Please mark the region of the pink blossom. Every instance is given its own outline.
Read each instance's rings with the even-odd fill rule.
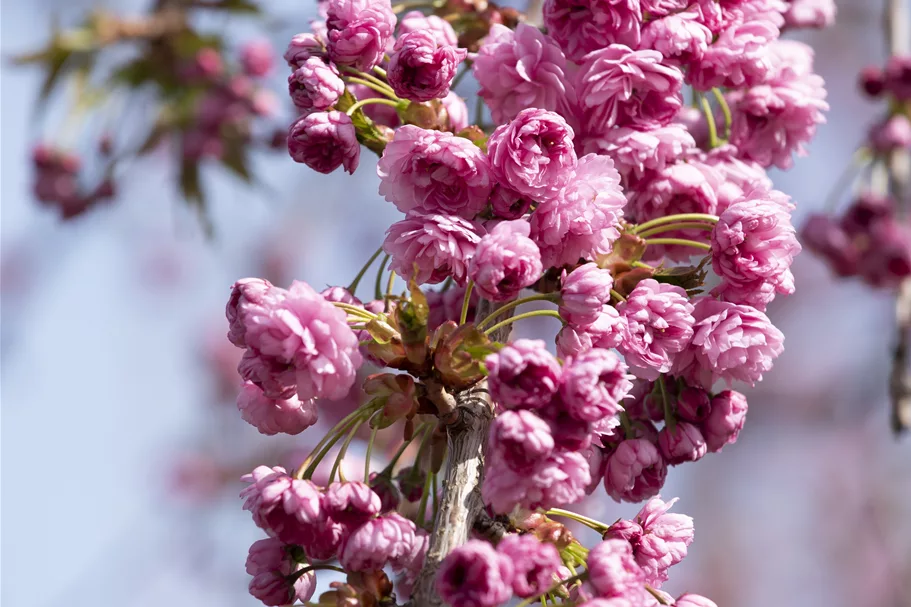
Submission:
[[[642,438],[621,441],[608,457],[605,472],[604,483],[607,493],[616,501],[638,502],[658,494],[667,476],[667,466],[658,449],[650,440]]]
[[[509,534],[498,543],[496,549],[499,554],[511,561],[514,569],[514,575],[512,585],[515,595],[523,598],[535,596],[548,590],[555,583],[555,575],[562,564],[559,552],[553,544],[542,542],[532,534],[523,535]]]
[[[351,482],[339,482],[331,484],[326,491],[323,505],[326,512],[333,520],[351,527],[355,527],[375,517],[381,510],[381,499],[366,483],[355,481]]]
[[[621,44],[612,44],[586,56],[578,71],[576,88],[581,111],[584,115],[584,130],[587,135],[603,135],[613,126],[626,126],[638,129],[647,129],[665,125],[671,122],[682,104],[681,90],[683,75],[679,69],[664,64],[661,53],[651,50],[634,50]]]
[[[303,62],[288,78],[289,92],[295,106],[301,111],[320,110],[325,110],[334,105],[345,91],[345,84],[340,78],[336,69],[331,64],[327,64],[321,59],[317,57],[311,57]]]
[[[488,380],[491,396],[498,405],[507,409],[518,408],[538,408],[546,405],[557,391],[561,381],[562,370],[557,360],[547,350],[544,342],[539,340],[519,339],[509,344],[498,352],[487,357],[485,363],[488,373]]]
[[[617,309],[627,322],[623,325],[622,340],[618,347],[633,373],[644,379],[655,380],[661,374],[671,371],[675,355],[685,349],[693,335],[693,305],[689,303],[686,292],[680,287],[674,285],[659,283],[653,279],[647,279],[640,282],[624,302],[618,304]]]
[[[515,472],[501,460],[494,460],[488,464],[482,486],[482,498],[496,513],[509,513],[518,505],[530,509],[555,507],[579,502],[585,497],[587,488],[591,481],[591,476],[587,461],[582,454],[574,452],[554,452],[548,457],[539,461],[531,471]]]
[[[328,51],[331,58],[335,63],[352,67],[361,71],[368,71],[382,61],[387,45],[393,34],[396,22],[389,0],[328,0],[326,26],[327,24]]]
[[[609,270],[601,269],[596,263],[588,263],[582,265],[563,277],[560,294],[560,315],[569,323],[575,326],[582,326],[587,325],[595,321],[601,313],[603,306],[610,301],[613,280]]]
[[[629,598],[644,595],[645,574],[635,560],[629,543],[623,540],[609,539],[603,541],[592,549],[588,555],[587,561],[589,576],[589,582],[601,598]]]
[[[723,380],[730,386],[736,379],[753,385],[762,379],[762,374],[772,369],[774,359],[784,350],[784,336],[770,321],[765,314],[749,306],[719,301],[709,297],[701,297],[696,300],[694,314],[695,321],[693,338],[686,350],[676,357],[673,374],[685,378],[692,384],[710,389],[716,381]]]
[[[652,18],[661,17],[685,9],[690,2],[687,0],[640,0],[641,7],[643,12],[649,14]]]
[[[584,145],[585,152],[603,153],[611,157],[622,176],[627,179],[631,177],[640,178],[648,171],[663,173],[667,167],[674,165],[677,161],[693,152],[696,147],[696,141],[684,125],[675,122],[667,125],[648,130],[626,127],[611,128],[601,136],[586,139]]]
[[[708,416],[711,410],[711,395],[705,390],[688,386],[684,386],[679,392],[677,397],[675,409],[680,418],[686,421],[697,423],[704,421]]]
[[[697,13],[686,11],[669,15],[649,21],[642,29],[642,38],[639,49],[651,49],[660,52],[668,63],[681,66],[701,57],[713,40],[713,33],[699,19]]]
[[[398,581],[398,589],[402,596],[406,597],[412,594],[413,587],[424,565],[429,544],[429,535],[424,529],[416,528],[409,552],[394,558],[391,562],[393,570],[401,575]]]
[[[832,26],[835,22],[837,11],[835,0],[789,0],[789,9],[784,15],[786,26],[797,28],[823,28]]]
[[[496,607],[506,602],[512,595],[512,585],[514,574],[514,567],[509,559],[495,551],[491,545],[481,540],[471,540],[455,549],[442,561],[436,580],[436,590],[446,603],[453,607]]]
[[[470,262],[468,273],[480,295],[493,301],[504,301],[512,299],[524,288],[536,283],[543,273],[539,248],[529,237],[530,227],[527,221],[515,220],[498,223],[487,235],[482,237]]]
[[[533,108],[555,111],[569,117],[575,104],[575,93],[568,75],[568,67],[566,59],[558,44],[550,37],[531,25],[520,23],[514,31],[500,24],[493,24],[482,44],[471,68],[480,85],[479,95],[484,99],[496,124],[504,123],[514,118],[522,109]]]
[[[720,171],[698,160],[679,162],[667,167],[663,171],[650,173],[635,185],[635,189],[630,192],[629,212],[641,223],[668,215],[684,213],[716,214],[718,205],[717,193],[724,181]],[[663,254],[675,260],[686,261],[699,251],[693,247],[674,245],[656,247],[652,244],[648,251],[657,255]],[[654,237],[679,238],[708,243],[709,232],[697,229],[688,229],[662,232]]]
[[[283,57],[290,67],[295,70],[302,65],[308,59],[312,57],[322,57],[325,53],[325,46],[320,38],[312,33],[300,33],[293,36]]]
[[[709,599],[703,596],[690,593],[685,593],[677,598],[674,603],[675,607],[717,607],[717,604]]]
[[[539,461],[550,455],[554,448],[554,441],[549,424],[530,410],[501,411],[492,424],[490,430],[490,448],[512,469],[518,471],[531,468]]]
[[[623,408],[620,403],[627,395],[632,387],[626,364],[611,350],[596,348],[567,360],[564,367],[563,383],[560,389],[564,404],[571,416],[583,421],[595,422],[608,417],[616,416]]]
[[[237,281],[232,287],[232,292],[226,307],[226,317],[229,323],[229,330],[227,336],[230,342],[241,349],[247,347],[246,336],[248,325],[255,322],[255,318],[266,315],[271,308],[277,307],[284,298],[286,291],[275,287],[268,281],[260,278],[245,278]]]
[[[698,427],[690,423],[678,421],[673,431],[666,425],[660,432],[658,438],[658,445],[662,455],[667,463],[673,466],[686,462],[697,461],[705,455],[707,450],[705,441]]]
[[[497,128],[488,140],[488,152],[492,175],[496,181],[507,185],[517,192],[538,200],[551,200],[571,179],[577,164],[577,158],[573,145],[574,132],[562,116],[550,111],[531,108],[520,111],[513,120]]]
[[[421,31],[430,33],[435,37],[436,41],[439,46],[458,46],[458,36],[449,22],[436,15],[426,15],[420,11],[414,10],[403,15],[399,20],[399,36],[412,32]]]
[[[899,101],[908,101],[911,97],[911,55],[900,55],[896,54],[891,56],[887,61],[884,71],[884,83],[885,89],[889,92]]]
[[[734,202],[738,201],[746,193],[758,188],[772,190],[773,185],[764,168],[754,161],[745,160],[738,158],[739,150],[732,145],[726,144],[713,149],[706,154],[702,160],[704,164],[710,166],[722,176],[716,191],[717,207],[715,214],[719,214]]]
[[[776,198],[777,192],[757,189],[747,194],[720,214],[719,221],[712,233],[712,265],[715,272],[723,281],[711,292],[727,301],[751,305],[762,311],[773,298],[775,293],[790,294],[794,292],[794,280],[790,268],[794,258],[802,250],[790,221],[789,211]]]
[[[544,23],[550,34],[560,43],[569,58],[578,62],[588,53],[615,43],[636,47],[639,43],[642,12],[639,0],[546,0],[543,7]]]
[[[596,320],[590,324],[576,327],[569,325],[563,327],[556,337],[557,352],[560,357],[565,358],[572,356],[576,356],[593,348],[616,348],[621,342],[623,333],[622,328],[626,321],[613,306],[604,305]]]
[[[550,404],[539,410],[540,413],[550,426],[556,449],[563,451],[584,452],[591,447],[594,436],[592,423],[578,419],[572,416],[568,407],[563,403],[561,398],[555,398]]]
[[[448,118],[449,130],[454,133],[458,133],[469,126],[469,113],[464,99],[453,91],[451,91],[440,100]]]
[[[395,44],[387,70],[387,78],[394,92],[400,97],[415,101],[423,102],[444,97],[450,92],[450,85],[457,72],[459,64],[465,59],[467,51],[451,45],[442,45],[438,43],[436,35],[431,31],[422,30],[410,32],[400,35]]]
[[[890,217],[873,223],[868,232],[868,248],[860,260],[858,272],[866,282],[876,287],[895,288],[906,278],[911,275],[911,232],[905,225]]]
[[[894,150],[911,149],[911,120],[901,114],[895,114],[886,118],[881,122],[873,126],[870,131],[869,140],[874,150],[883,153],[888,153]]]
[[[773,68],[772,60],[767,46],[779,36],[779,30],[772,21],[765,19],[752,19],[744,22],[736,22],[722,30],[714,41],[700,57],[695,57],[691,63],[687,72],[687,81],[698,90],[706,91],[716,87],[737,88],[761,85]],[[703,5],[709,4],[710,0],[704,0]]]
[[[295,396],[285,399],[273,399],[265,396],[262,389],[247,380],[238,396],[237,405],[243,419],[265,435],[273,435],[280,433],[295,435],[300,433],[316,423],[318,419],[318,411],[312,401],[301,401]]]
[[[450,133],[426,130],[412,125],[405,125],[396,130],[394,138],[386,147],[376,169],[381,180],[379,193],[403,212],[414,210],[458,215],[472,220],[486,205],[492,186],[489,163],[483,152],[467,139],[456,137]]]
[[[483,229],[477,223],[452,215],[409,213],[406,218],[393,224],[388,230],[382,249],[391,256],[390,268],[407,279],[414,279],[418,284],[443,282],[449,276],[460,285],[464,285],[468,274],[468,265],[480,242]]]
[[[521,218],[527,213],[533,202],[530,198],[524,196],[502,185],[496,184],[492,192],[489,200],[493,214],[497,217],[509,220]]]
[[[360,145],[356,137],[356,132],[351,120],[345,113],[337,111],[315,112],[302,117],[290,127],[287,143],[291,158],[296,162],[305,164],[317,172],[328,174],[342,166],[347,173],[353,174],[359,163]]]
[[[289,476],[284,468],[276,467],[259,466],[250,474],[244,476],[241,480],[251,484],[240,493],[241,497],[245,498],[244,509],[252,513],[254,522],[257,526],[286,543],[300,543],[301,538],[307,535],[307,528],[324,523],[326,516],[321,495],[317,487],[309,481],[295,479]]]
[[[255,40],[245,43],[240,50],[240,59],[243,70],[249,76],[256,78],[263,77],[269,74],[273,70],[274,56],[274,51],[271,44],[268,40]]]
[[[348,571],[380,571],[391,561],[400,559],[411,552],[415,531],[414,523],[395,512],[386,516],[366,521],[343,540],[339,552],[339,561],[342,567]]]
[[[315,572],[310,572],[295,577],[293,583],[287,578],[302,567],[294,561],[290,553],[291,547],[274,538],[267,538],[255,542],[251,545],[246,562],[246,572],[254,577],[249,584],[250,594],[268,606],[275,607],[286,605],[298,601],[304,602],[310,599],[316,589]]]
[[[727,96],[733,112],[730,141],[737,147],[742,158],[755,161],[766,167],[774,165],[787,170],[793,165],[792,154],[806,155],[805,145],[815,134],[817,125],[825,122],[824,112],[828,110],[823,78],[811,72],[812,50],[805,44],[793,41],[776,41],[768,47],[773,67],[765,83],[760,83],[745,91],[734,91]]]
[[[736,441],[745,422],[748,404],[745,396],[739,392],[728,390],[718,394],[712,399],[710,416],[700,425],[709,451],[714,452],[720,451],[725,445],[732,444]]]
[[[542,202],[531,216],[531,235],[541,250],[543,264],[546,268],[577,264],[580,258],[591,259],[598,255],[610,252],[614,241],[620,236],[618,228],[626,201],[620,186],[620,177],[609,157],[589,154],[582,157],[569,184],[561,190],[556,198]]]
[[[243,380],[248,381],[261,388],[266,397],[282,400],[291,399],[297,393],[297,372],[292,364],[282,362],[270,357],[264,356],[251,349],[247,349],[238,364],[237,371]]]

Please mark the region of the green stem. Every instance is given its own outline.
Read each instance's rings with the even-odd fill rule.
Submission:
[[[387,77],[387,73],[385,69],[378,66],[373,66],[373,71],[378,74],[382,77],[385,78]]]
[[[329,476],[328,482],[329,486],[333,483],[335,475],[339,468],[347,452],[347,450],[357,431],[365,420],[364,418],[360,418],[357,422],[353,423],[349,432],[337,455]]]
[[[656,383],[661,397],[665,423],[666,424],[671,435],[674,435],[676,427],[676,420],[671,407],[664,380],[664,376],[662,373],[659,377]]]
[[[388,308],[388,300],[392,297],[392,293],[395,283],[396,275],[395,271],[391,271],[387,282],[387,286],[385,296],[387,303],[387,310]]]
[[[480,328],[492,320],[501,313],[515,308],[522,304],[537,301],[547,301],[556,302],[559,298],[559,294],[555,293],[549,294],[539,294],[518,299],[510,302],[496,309],[476,325]]]
[[[643,268],[645,269],[654,270],[657,269],[650,265],[643,262],[637,261],[635,261],[630,264],[633,267]]]
[[[621,294],[617,291],[611,288],[610,292],[611,296],[619,301],[626,301],[627,299]]]
[[[470,302],[471,295],[474,287],[474,281],[469,280],[464,294],[462,307],[460,317],[460,325],[465,324],[467,320],[468,310]]]
[[[372,412],[374,405],[368,407],[360,408],[348,416],[337,425],[324,440],[322,448],[314,457],[313,453],[301,466],[294,477],[298,478],[310,478],[321,461],[341,438],[351,424],[359,425],[363,420],[364,416],[368,417]]]
[[[380,424],[378,422],[375,427],[372,429],[370,438],[367,444],[365,459],[364,482],[369,484],[370,468],[373,448],[379,429]],[[381,415],[383,413],[377,412]]]
[[[705,116],[709,131],[709,140],[710,150],[718,147],[719,143],[716,124],[711,106],[707,98],[701,93],[699,97],[702,110]]]
[[[711,245],[687,239],[667,238],[657,238],[655,239],[649,239],[645,241],[647,245],[675,245],[688,246],[706,251],[711,251]]]
[[[624,435],[627,440],[635,438],[635,431],[631,423],[627,413],[625,411],[620,413],[619,420],[620,418],[621,425],[624,430]]]
[[[643,223],[636,226],[633,230],[633,234],[638,234],[655,226],[684,221],[707,221],[713,224],[717,223],[719,219],[716,215],[696,213],[687,213],[683,214],[677,214],[660,217]]]
[[[376,260],[383,251],[382,247],[379,247],[373,255],[368,260],[361,269],[350,284],[347,289],[353,296],[359,284],[359,283],[372,263]]]
[[[654,589],[650,585],[646,584],[645,588],[657,601],[661,605],[665,606],[672,605],[672,603],[668,603],[661,593]]]
[[[731,136],[732,120],[732,114],[729,106],[721,90],[716,87],[712,89],[712,91],[723,113],[725,120],[725,142],[729,141]]]
[[[344,79],[346,83],[356,83],[367,87],[376,92],[392,99],[397,100],[398,98],[392,89],[387,86],[379,85],[365,79],[354,76],[345,76]]]
[[[362,308],[349,304],[341,302],[331,302],[334,306],[343,310],[352,315],[361,317],[367,320],[373,320],[377,318],[376,315]]]
[[[418,508],[418,512],[417,527],[422,528],[424,524],[427,503],[430,492],[430,486],[433,478],[433,474],[429,469],[426,475],[421,497]]]
[[[390,99],[374,98],[366,98],[355,103],[346,112],[348,116],[352,116],[357,110],[366,105],[373,104],[382,104],[398,108],[399,102]]]
[[[388,90],[392,97],[398,99],[394,94],[388,82],[377,77],[372,74],[360,71],[343,65],[340,70],[349,77],[353,77],[373,83],[375,85]]]
[[[558,508],[552,508],[547,511],[547,515],[554,515],[569,518],[587,526],[600,533],[605,532],[609,527],[609,525],[574,512]]]
[[[426,428],[431,426],[430,422],[425,422],[415,430],[410,439],[404,441],[385,468],[380,474],[392,474],[395,466],[408,447],[419,434],[426,431]]]
[[[563,320],[557,311],[551,310],[535,310],[511,317],[500,322],[485,330],[484,334],[489,335],[501,327],[506,326],[520,320],[535,317],[540,317],[545,316],[552,317]]]
[[[557,592],[565,586],[568,586],[577,581],[581,580],[587,576],[587,572],[582,572],[557,583],[546,591],[537,595],[528,598],[517,604],[516,607],[527,607],[536,601],[538,601],[543,596]]]
[[[364,410],[359,408],[345,417],[334,426],[319,442],[314,448],[311,453],[298,468],[294,476],[299,479],[303,478],[305,470],[309,467],[315,456],[332,437],[334,435],[343,431],[351,421],[359,415],[363,414]]]
[[[709,231],[713,230],[715,226],[702,222],[678,222],[680,223],[667,224],[655,227],[637,234],[640,238],[646,238],[653,235],[674,230],[691,229],[699,229]]]
[[[433,513],[436,513],[439,508],[438,492],[437,481],[437,473],[433,473],[432,486]]]
[[[375,284],[375,295],[374,299],[379,300],[383,298],[382,289],[382,276],[388,262],[391,256],[387,253],[384,258],[380,265],[379,269],[377,273]]]

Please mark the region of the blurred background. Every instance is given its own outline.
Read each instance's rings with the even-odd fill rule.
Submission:
[[[224,306],[233,280],[247,275],[266,276],[284,287],[295,277],[317,286],[347,283],[377,246],[398,212],[376,194],[375,157],[365,151],[356,175],[318,175],[279,153],[254,158],[254,168],[265,187],[250,187],[222,173],[207,175],[213,235],[208,238],[175,190],[173,169],[164,153],[134,165],[115,202],[66,223],[31,199],[30,145],[63,136],[62,119],[34,120],[32,111],[41,77],[39,69],[12,67],[9,56],[41,46],[54,19],[71,24],[95,3],[85,0],[3,0],[0,32],[2,57],[0,272],[2,388],[2,602],[9,607],[241,606],[258,604],[246,592],[245,551],[261,534],[241,508],[239,476],[259,464],[294,466],[319,435],[317,428],[296,437],[268,438],[241,421],[234,405],[238,351],[225,340]],[[895,441],[888,429],[887,379],[893,327],[892,298],[852,282],[837,282],[821,262],[804,253],[796,262],[797,295],[776,300],[768,314],[787,336],[787,349],[760,387],[746,391],[752,406],[739,443],[694,465],[673,468],[662,496],[682,498],[676,509],[696,518],[696,541],[666,587],[674,595],[688,589],[713,598],[721,607],[909,607],[911,592],[911,440]],[[800,36],[816,49],[816,70],[826,79],[832,108],[810,151],[790,172],[773,174],[775,183],[798,203],[795,224],[822,204],[876,115],[855,89],[856,73],[868,63],[881,64],[884,57],[879,1],[841,0],[838,26]],[[239,43],[267,35],[277,52],[316,15],[313,3],[269,1],[269,23],[232,23],[229,38]],[[636,514],[637,506],[616,505],[599,489],[585,506],[588,515],[608,521]],[[284,69],[276,69],[271,82],[288,123],[292,109],[285,93]],[[142,10],[143,2],[102,2],[125,13]],[[469,96],[471,84],[465,81],[458,92]]]

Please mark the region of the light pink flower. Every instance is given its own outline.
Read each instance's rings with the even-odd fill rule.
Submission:
[[[333,520],[350,527],[356,527],[379,514],[382,506],[380,498],[366,483],[354,481],[332,483],[325,492],[323,504],[325,511]]]
[[[308,59],[312,57],[321,57],[325,55],[325,46],[322,40],[317,36],[312,33],[300,33],[293,36],[283,57],[293,71],[302,65]]]
[[[744,194],[758,188],[772,190],[773,185],[764,168],[754,161],[746,161],[737,157],[740,151],[733,146],[726,144],[709,151],[704,157],[701,162],[711,167],[721,175],[721,181],[716,189],[717,207],[716,214],[720,214],[732,204],[742,198]]]
[[[531,411],[521,410],[500,412],[492,423],[490,430],[490,450],[495,453],[512,469],[518,471],[530,469],[551,454],[555,446],[550,427],[547,422]]]
[[[345,84],[340,78],[336,69],[331,64],[327,64],[321,59],[317,57],[311,57],[304,61],[288,78],[289,92],[294,104],[300,111],[325,110],[336,103],[345,90]]]
[[[675,607],[717,607],[717,604],[709,599],[703,596],[690,593],[685,593],[677,598],[674,603]]]
[[[667,475],[667,466],[658,449],[648,438],[638,438],[623,441],[609,454],[605,470],[604,483],[607,493],[616,501],[638,502],[656,495],[660,492]]]
[[[417,31],[425,31],[431,33],[436,39],[438,45],[458,46],[458,36],[449,22],[436,15],[426,15],[420,11],[414,10],[403,15],[399,20],[399,35]]]
[[[605,418],[615,416],[623,409],[621,402],[631,390],[632,386],[626,364],[611,350],[596,348],[567,360],[564,367],[563,380],[560,390],[564,405],[571,416],[582,421],[595,422]]]
[[[648,130],[626,127],[620,127],[609,130],[601,136],[585,139],[584,148],[586,152],[602,153],[611,157],[622,176],[628,180],[632,178],[640,178],[648,171],[663,173],[667,167],[674,165],[677,161],[693,152],[696,147],[696,141],[684,125],[677,123],[670,123],[668,125]]]
[[[538,408],[548,404],[558,389],[561,380],[562,370],[557,360],[547,350],[544,342],[539,340],[519,339],[509,344],[498,352],[487,357],[485,363],[488,373],[488,382],[492,398],[502,408]]]
[[[473,539],[453,550],[442,562],[436,580],[436,590],[446,603],[452,607],[497,607],[509,600],[513,592],[512,587],[514,568],[510,560],[499,553],[487,542]]]
[[[252,512],[254,524],[286,543],[298,544],[313,526],[320,525],[327,519],[319,489],[311,481],[295,479],[289,476],[284,468],[276,467],[259,466],[240,480],[251,484],[242,491],[240,495],[245,498],[244,509]]]
[[[634,50],[621,44],[612,44],[586,56],[578,71],[576,89],[580,107],[584,115],[584,131],[587,136],[603,135],[613,126],[626,126],[639,129],[647,129],[665,125],[671,122],[682,105],[681,91],[683,75],[679,69],[664,64],[661,53],[651,50]]]
[[[791,224],[789,210],[782,205],[775,191],[768,191],[760,188],[748,193],[720,214],[718,223],[712,233],[712,265],[715,272],[723,281],[711,292],[727,301],[751,305],[762,311],[773,298],[775,293],[790,294],[794,292],[794,280],[790,268],[794,258],[801,250],[794,228]]]
[[[245,278],[237,281],[232,287],[232,292],[226,307],[226,317],[229,323],[229,330],[227,336],[230,342],[241,349],[247,347],[246,336],[248,325],[255,322],[255,318],[266,315],[270,309],[279,305],[287,292],[283,289],[274,287],[269,281],[258,278]]]
[[[389,41],[392,37],[396,22],[389,0],[328,0],[326,23],[329,55],[335,63],[353,67],[361,71],[368,71],[381,62]]]
[[[835,23],[837,11],[835,0],[789,0],[789,9],[784,15],[786,26],[796,28],[823,28],[831,26]]]
[[[591,476],[587,461],[582,454],[568,451],[561,452],[555,451],[548,457],[539,461],[531,471],[515,472],[501,460],[493,460],[486,469],[482,487],[482,496],[485,503],[490,505],[496,513],[510,513],[517,505],[529,509],[554,507],[580,502],[585,496],[587,487],[591,481]]]
[[[451,91],[441,99],[441,103],[447,115],[449,123],[449,130],[454,133],[458,133],[469,126],[469,113],[464,99],[453,91]]]
[[[521,535],[509,534],[498,543],[496,549],[499,554],[511,561],[514,569],[514,576],[512,582],[513,590],[516,596],[524,598],[535,596],[548,590],[555,582],[555,575],[562,565],[561,557],[554,544],[542,542],[532,534]]]
[[[529,222],[522,220],[500,222],[486,235],[482,237],[470,262],[468,273],[480,295],[493,301],[504,301],[512,299],[524,288],[534,284],[543,274],[540,251],[535,243],[529,238],[530,228]]]
[[[392,561],[401,559],[410,553],[415,539],[415,524],[395,512],[388,515],[367,521],[358,527],[342,541],[339,552],[339,564],[348,571],[379,571]]]
[[[295,562],[290,553],[291,547],[274,538],[267,538],[255,542],[251,545],[246,562],[246,572],[253,577],[249,584],[249,593],[269,607],[275,607],[287,605],[296,601],[306,602],[310,599],[316,589],[316,580],[314,571],[295,577],[294,583],[287,578],[303,567]]]
[[[262,389],[247,380],[238,396],[237,405],[243,419],[258,429],[260,433],[267,435],[273,435],[280,433],[295,435],[300,433],[316,423],[318,419],[318,411],[312,401],[301,401],[295,396],[285,399],[273,399],[265,396]]]
[[[700,426],[709,451],[718,452],[726,445],[735,443],[745,422],[748,404],[745,396],[739,392],[728,390],[718,394],[712,399],[711,412],[708,417]]]
[[[701,58],[713,40],[713,33],[699,19],[697,13],[685,11],[650,20],[642,29],[642,39],[639,45],[639,49],[651,49],[660,52],[668,63],[679,66],[684,65],[695,59]]]
[[[391,256],[390,268],[407,279],[413,279],[419,284],[441,282],[450,277],[458,284],[464,285],[468,274],[468,265],[480,242],[483,229],[479,224],[451,215],[409,213],[406,218],[393,224],[388,228],[383,250]]]
[[[356,137],[356,132],[351,120],[345,113],[337,111],[315,112],[302,117],[290,127],[287,143],[291,158],[296,162],[305,164],[320,173],[329,174],[341,166],[352,175],[359,163],[360,145]]]
[[[268,40],[253,40],[246,43],[240,48],[240,59],[241,65],[246,75],[256,78],[267,76],[272,71],[274,64],[274,50],[271,44]]]
[[[738,148],[740,158],[755,161],[764,167],[775,166],[784,169],[792,168],[792,154],[806,155],[805,145],[815,134],[817,125],[825,122],[824,114],[829,108],[823,79],[812,72],[812,49],[803,43],[792,41],[777,41],[768,46],[773,68],[765,83],[759,84],[745,91],[734,91],[727,96],[733,113],[730,142]]]
[[[607,598],[628,598],[644,596],[645,574],[635,560],[629,543],[623,540],[609,539],[603,541],[592,549],[588,555],[587,561],[589,576],[589,582],[600,597]]]
[[[520,23],[514,31],[500,24],[492,25],[477,54],[472,67],[473,74],[480,84],[479,94],[486,102],[496,123],[506,123],[527,107],[555,111],[565,116],[571,116],[575,101],[575,92],[568,74],[567,61],[558,44],[550,37],[531,25]]]
[[[565,358],[572,356],[576,356],[593,348],[616,348],[622,340],[622,327],[626,321],[613,306],[605,305],[595,321],[591,324],[576,327],[568,325],[561,329],[556,338],[557,352],[560,357]]]
[[[598,319],[604,305],[610,301],[613,280],[609,270],[601,269],[596,263],[588,263],[582,265],[563,277],[561,284],[559,313],[567,322],[575,326],[584,326],[592,323]]]
[[[610,252],[614,241],[620,236],[618,228],[626,201],[620,186],[620,177],[609,157],[589,154],[580,159],[574,175],[567,186],[561,190],[556,198],[542,202],[531,216],[531,235],[541,250],[544,268],[577,264],[580,258],[591,259],[598,255]]]
[[[723,380],[730,386],[736,379],[753,385],[762,379],[762,374],[772,369],[774,359],[784,350],[784,335],[773,325],[765,314],[749,306],[719,301],[709,297],[700,297],[695,301],[693,338],[686,350],[677,356],[673,372],[675,376],[685,378],[693,385],[699,385],[709,390],[716,381]]]
[[[512,121],[497,128],[488,140],[488,153],[492,175],[496,181],[507,185],[517,192],[538,200],[551,200],[571,179],[577,163],[577,158],[573,145],[574,132],[562,116],[550,111],[531,108],[520,111]]]
[[[442,45],[438,43],[436,35],[431,31],[423,30],[405,33],[398,38],[393,49],[387,69],[387,79],[393,90],[399,97],[419,102],[423,102],[444,97],[450,92],[450,85],[457,72],[459,64],[466,58],[467,51],[451,45]]]
[[[737,22],[723,29],[714,41],[700,57],[695,57],[689,66],[687,73],[687,81],[698,90],[710,90],[714,87],[736,88],[749,87],[761,84],[773,69],[772,59],[767,46],[779,36],[779,30],[772,21],[764,19],[752,19],[744,22]]]
[[[483,152],[468,140],[443,132],[426,130],[410,124],[397,128],[393,140],[386,147],[376,169],[381,181],[378,192],[403,212],[417,211],[458,215],[471,220],[486,206],[492,187],[489,162]]]
[[[543,7],[544,23],[550,33],[566,51],[567,56],[575,61],[580,61],[586,54],[614,43],[619,43],[634,47],[639,44],[642,13],[639,0],[546,0]]]
[[[618,304],[617,309],[627,322],[623,325],[622,340],[618,348],[625,358],[632,372],[643,379],[654,380],[661,374],[671,370],[675,356],[685,349],[693,335],[693,306],[682,288],[674,285],[659,283],[653,279],[647,279],[640,282],[624,302]]]

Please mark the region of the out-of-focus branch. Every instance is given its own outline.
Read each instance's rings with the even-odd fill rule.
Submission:
[[[908,369],[911,346],[911,279],[906,279],[901,285],[896,302],[896,342],[893,352],[892,368],[890,376],[891,416],[891,423],[894,433],[899,434],[911,428],[911,374]],[[911,52],[911,11],[908,0],[886,0],[886,8],[884,16],[884,27],[890,55],[903,55]],[[890,153],[888,164],[891,189],[900,211],[907,219],[911,204],[911,153],[906,149],[897,149]]]

